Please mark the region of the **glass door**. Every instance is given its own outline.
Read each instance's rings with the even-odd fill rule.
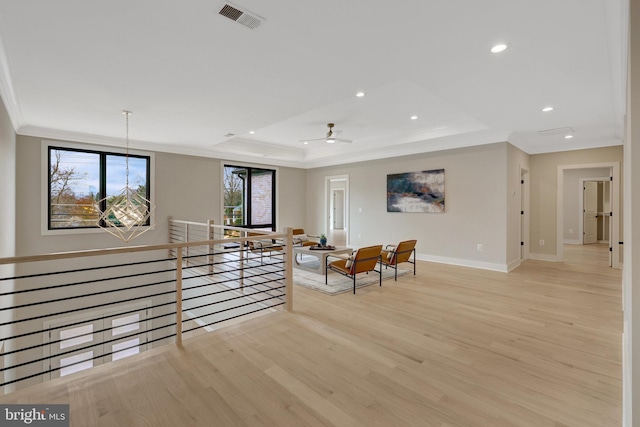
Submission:
[[[223,178],[224,192],[224,224],[239,227],[276,231],[275,217],[275,209],[276,183],[275,170],[241,166],[225,165]],[[229,231],[227,235],[232,236],[236,233]]]

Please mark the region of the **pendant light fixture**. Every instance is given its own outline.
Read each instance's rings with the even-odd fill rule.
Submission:
[[[102,205],[106,205],[106,209],[100,213],[98,221],[98,226],[123,241],[128,242],[144,233],[152,228],[152,224],[147,224],[155,207],[152,203],[136,190],[129,187],[129,117],[132,113],[126,109],[121,113],[125,116],[126,126],[126,153],[125,157],[126,167],[126,184],[124,189],[116,196],[108,196],[97,202],[99,211]]]

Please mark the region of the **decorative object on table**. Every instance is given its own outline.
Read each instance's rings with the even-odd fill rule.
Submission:
[[[309,249],[312,250],[335,250],[336,248],[335,246],[329,245],[323,245],[325,246],[320,245],[316,245],[314,246],[310,246]]]
[[[445,204],[444,169],[395,174],[387,174],[387,212],[428,213],[440,213],[445,211]]]
[[[321,234],[320,237],[320,246],[326,246],[327,244],[327,238],[325,234]]]
[[[151,201],[142,196],[138,190],[134,189],[129,186],[129,118],[131,111],[123,110],[122,114],[125,115],[126,127],[126,153],[125,158],[126,166],[125,170],[126,176],[126,183],[124,189],[116,196],[108,196],[96,202],[96,207],[100,214],[97,223],[99,227],[127,243],[152,228],[153,224],[150,223],[151,215],[155,208]],[[106,209],[102,212],[100,208],[104,201],[106,205]]]

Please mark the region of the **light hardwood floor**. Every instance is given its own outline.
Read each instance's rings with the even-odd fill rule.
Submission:
[[[606,268],[607,253],[598,247],[566,246],[564,264],[529,260],[509,274],[423,262],[418,263],[418,276],[403,276],[396,282],[359,289],[357,294],[330,296],[295,287],[294,313],[282,311],[184,341],[183,349],[170,346],[1,398],[0,403],[71,403],[71,426],[142,426],[490,426],[609,427],[621,425],[621,271]]]

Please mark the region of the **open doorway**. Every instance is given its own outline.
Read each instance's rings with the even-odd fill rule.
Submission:
[[[579,245],[590,245],[608,252],[609,266],[616,268],[621,268],[621,249],[618,244],[620,207],[619,162],[558,166],[557,207],[557,261],[564,261],[564,244]]]
[[[324,220],[325,228],[328,240],[331,244],[341,246],[349,245],[349,235],[348,231],[349,227],[349,179],[348,175],[339,175],[337,176],[329,176],[325,177],[325,216]]]

